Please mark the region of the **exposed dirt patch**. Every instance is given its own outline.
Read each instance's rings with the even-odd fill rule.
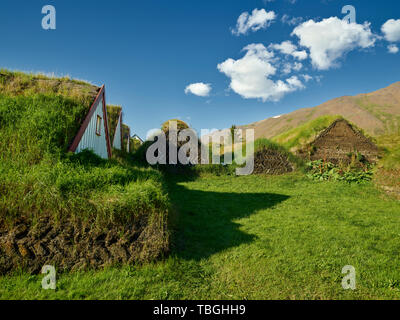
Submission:
[[[254,174],[264,174],[277,175],[289,173],[293,171],[294,167],[288,158],[288,156],[276,150],[265,148],[257,152],[256,151],[254,162]]]
[[[111,225],[104,229],[100,229],[93,223],[72,222],[60,224],[56,224],[51,219],[43,218],[33,225],[24,221],[19,221],[10,229],[4,223],[0,225],[0,274],[6,274],[17,269],[22,269],[31,273],[38,273],[44,265],[54,265],[60,271],[70,270],[75,271],[89,268],[100,268],[114,264],[135,263],[156,260],[168,251],[168,237],[165,233],[165,226],[157,226],[153,224],[140,226],[121,226]]]

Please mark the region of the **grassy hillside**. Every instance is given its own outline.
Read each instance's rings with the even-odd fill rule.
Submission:
[[[55,223],[77,221],[90,222],[91,227],[108,228],[112,225],[130,225],[137,226],[137,230],[146,230],[148,236],[159,239],[160,249],[164,250],[169,245],[166,227],[169,204],[162,175],[155,170],[138,167],[127,158],[118,158],[111,161],[104,161],[89,151],[74,155],[66,152],[88,111],[91,101],[87,100],[86,89],[90,85],[78,83],[80,87],[86,88],[81,93],[73,89],[71,94],[64,95],[61,91],[44,90],[37,84],[34,76],[8,73],[10,83],[2,82],[4,90],[0,91],[0,231],[23,221],[33,225],[44,216]],[[75,82],[68,80],[39,78],[42,80],[56,82],[66,87],[74,86]],[[26,83],[24,91],[10,92],[10,88],[21,81]]]
[[[400,135],[389,135],[385,136],[382,136],[377,139],[377,143],[382,147],[385,149],[385,153],[381,163],[383,166],[389,169],[400,169]]]
[[[22,95],[0,94],[0,184],[3,196],[1,200],[0,211],[3,217],[33,216],[37,214],[50,213],[56,216],[72,215],[77,216],[101,216],[105,219],[129,219],[129,215],[138,214],[135,210],[140,208],[140,212],[151,211],[158,207],[164,213],[167,204],[162,186],[162,178],[157,172],[146,169],[139,169],[128,163],[102,161],[89,153],[81,155],[67,155],[66,152],[88,110],[89,101],[85,104],[76,99],[56,93],[44,92],[40,88],[36,94],[31,87],[29,96],[27,91]],[[141,199],[139,194],[146,195],[146,190],[153,196]],[[132,208],[127,210],[126,205],[131,202]],[[18,73],[11,82],[15,82]]]
[[[288,149],[295,149],[304,145],[314,140],[318,135],[322,131],[330,126],[333,122],[342,116],[323,116],[316,119],[310,121],[300,126],[287,131],[279,135],[272,138],[272,142],[273,141],[282,145]]]
[[[375,174],[375,182],[385,190],[385,191],[399,199],[400,199],[400,135],[389,135],[385,136],[378,137],[378,144],[384,148],[384,155],[380,162]]]
[[[253,128],[255,131],[255,139],[262,138],[273,138],[318,118],[328,116],[333,116],[340,115],[362,129],[369,135],[375,137],[386,135],[399,134],[400,126],[400,81],[386,88],[370,93],[353,96],[346,96],[334,99],[313,108],[309,108],[299,109],[293,112],[274,118],[270,118],[254,123],[239,127],[242,128]]]

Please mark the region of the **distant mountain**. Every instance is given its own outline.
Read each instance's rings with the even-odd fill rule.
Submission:
[[[266,138],[270,139],[287,131],[323,116],[338,115],[342,116],[362,129],[369,135],[374,137],[391,134],[400,134],[400,81],[383,89],[370,93],[353,96],[345,96],[331,100],[316,107],[310,108],[300,109],[288,114],[277,117],[267,119],[247,125],[238,127],[243,129],[250,128],[255,129],[255,139],[262,138]]]

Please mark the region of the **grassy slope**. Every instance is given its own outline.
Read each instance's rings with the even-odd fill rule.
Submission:
[[[400,135],[389,135],[387,136],[383,136],[378,139],[378,144],[384,148],[385,152],[383,157],[380,162],[374,178],[376,183],[389,193],[400,199]]]
[[[23,216],[30,219],[43,214],[58,217],[102,218],[105,222],[134,219],[143,214],[143,219],[166,215],[168,203],[161,174],[153,170],[140,168],[126,161],[103,161],[88,153],[78,156],[65,155],[67,150],[87,113],[96,93],[97,88],[89,84],[67,79],[52,79],[41,76],[30,75],[0,70],[0,222],[10,222]]]
[[[282,145],[288,149],[294,149],[303,146],[308,143],[315,139],[321,131],[329,127],[333,122],[342,116],[323,116],[316,119],[310,121],[300,126],[287,131],[277,136],[273,137],[273,141]]]
[[[382,136],[378,138],[378,144],[384,148],[386,152],[384,157],[382,161],[382,164],[386,167],[390,169],[400,169],[400,135],[389,135],[387,136]]]
[[[375,137],[382,135],[393,134],[398,134],[400,129],[400,81],[388,87],[366,94],[362,94],[355,96],[346,96],[334,99],[312,108],[298,109],[288,114],[283,115],[279,117],[265,119],[245,126],[241,126],[241,128],[255,128],[255,139],[262,137],[270,139],[290,130],[322,116],[329,116],[340,115],[353,123],[358,127],[363,129],[369,135]]]
[[[58,275],[58,289],[54,292],[41,290],[41,276],[18,275],[0,278],[0,297],[4,299],[14,298],[33,299],[199,299],[345,299],[400,298],[400,264],[398,235],[400,231],[400,203],[383,195],[370,184],[360,186],[328,182],[313,182],[297,174],[277,177],[250,176],[244,177],[207,177],[188,182],[170,181],[170,196],[179,213],[177,217],[173,251],[171,257],[166,261],[139,267],[125,267],[108,269],[103,271]],[[342,268],[346,265],[353,265],[357,272],[357,291],[346,291],[341,288]]]
[[[358,106],[367,111],[381,121],[384,125],[385,131],[383,132],[377,132],[381,134],[384,133],[388,134],[399,133],[400,127],[397,122],[398,116],[397,117],[383,110],[385,106],[378,105],[370,102],[366,96],[361,98],[356,98],[356,102]]]

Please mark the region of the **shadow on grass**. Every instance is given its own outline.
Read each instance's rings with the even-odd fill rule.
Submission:
[[[173,228],[174,230],[172,239],[172,253],[181,258],[198,260],[207,258],[214,254],[230,248],[254,241],[256,237],[239,230],[240,224],[234,222],[234,220],[247,217],[260,210],[273,207],[289,198],[289,196],[277,194],[265,193],[225,193],[190,190],[179,184],[179,181],[184,181],[184,179],[173,179],[169,184],[169,190],[171,201],[176,211],[175,222]]]

